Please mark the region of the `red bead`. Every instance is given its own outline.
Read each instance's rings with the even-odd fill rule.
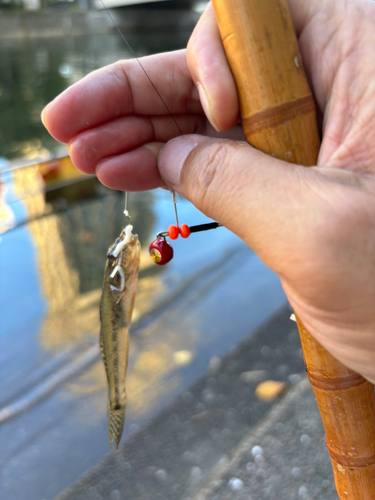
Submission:
[[[173,249],[171,245],[163,238],[158,238],[150,244],[149,250],[152,260],[159,265],[163,265],[169,262],[173,257]]]
[[[168,236],[173,240],[177,239],[179,235],[179,231],[178,227],[174,225],[170,225],[168,228]]]
[[[182,238],[186,238],[190,236],[190,229],[188,225],[186,224],[181,224],[179,230]]]

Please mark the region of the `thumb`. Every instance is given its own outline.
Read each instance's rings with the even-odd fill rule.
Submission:
[[[308,227],[310,232],[312,224],[317,225],[324,223],[325,215],[320,213],[321,197],[319,193],[319,182],[314,182],[315,188],[306,177],[314,175],[318,169],[309,169],[281,161],[264,154],[244,142],[208,138],[197,135],[188,135],[173,140],[166,144],[159,154],[158,163],[159,172],[167,185],[193,203],[198,209],[211,218],[216,220],[242,238],[260,257],[264,262],[281,275],[286,266],[291,265],[285,260],[293,254],[307,255],[304,247],[308,243],[311,247],[311,240],[306,233]]]

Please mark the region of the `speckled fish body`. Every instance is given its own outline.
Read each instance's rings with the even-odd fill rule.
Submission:
[[[105,367],[108,384],[108,421],[110,446],[114,440],[117,448],[119,445],[125,420],[127,401],[125,382],[128,362],[129,342],[129,330],[137,287],[138,275],[140,260],[140,244],[137,235],[131,234],[132,226],[127,226],[113,245],[108,249],[100,307],[101,328],[100,333],[100,348]]]

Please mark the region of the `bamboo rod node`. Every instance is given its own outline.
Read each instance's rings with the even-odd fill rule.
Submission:
[[[375,465],[375,455],[368,456],[362,457],[364,456],[351,457],[345,456],[333,450],[329,443],[326,441],[327,448],[330,456],[334,461],[336,463],[337,469],[341,472],[338,466],[345,467],[350,469],[357,468],[364,468]],[[374,483],[375,481],[375,474],[374,476]]]
[[[250,116],[243,118],[242,123],[244,128],[251,130],[252,134],[258,133],[265,129],[274,128],[296,117],[311,114],[315,114],[315,104],[312,95],[307,95],[307,96],[291,101],[280,104],[263,110]]]
[[[333,378],[329,378],[311,372],[307,369],[307,375],[311,383],[315,388],[328,391],[339,391],[352,388],[354,387],[358,387],[363,384],[370,383],[364,378],[356,373],[343,377]]]

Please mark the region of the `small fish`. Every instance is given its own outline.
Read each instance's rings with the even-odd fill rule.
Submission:
[[[101,328],[100,333],[100,349],[106,372],[108,384],[108,415],[109,437],[110,447],[114,440],[118,449],[125,421],[127,401],[125,381],[128,362],[129,342],[129,329],[137,287],[141,248],[137,235],[132,234],[133,226],[127,225],[108,251],[100,307]]]

